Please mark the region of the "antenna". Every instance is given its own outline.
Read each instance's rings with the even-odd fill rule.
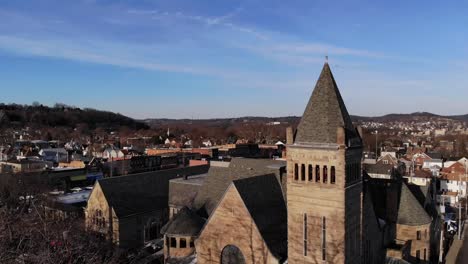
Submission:
[[[329,64],[328,63],[328,55],[326,55],[325,58],[325,63]]]

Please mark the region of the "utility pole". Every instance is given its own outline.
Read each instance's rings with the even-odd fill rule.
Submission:
[[[458,201],[459,214],[458,225],[458,237],[460,241],[461,239],[462,226],[461,223],[461,191],[461,174],[459,174],[459,184]]]
[[[376,161],[378,158],[378,130],[375,131],[376,137],[376,151],[375,153],[376,157]]]

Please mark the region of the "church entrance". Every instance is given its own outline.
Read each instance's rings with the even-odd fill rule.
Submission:
[[[237,247],[233,245],[228,245],[222,250],[221,257],[221,264],[245,264],[245,260],[243,255],[240,249]]]

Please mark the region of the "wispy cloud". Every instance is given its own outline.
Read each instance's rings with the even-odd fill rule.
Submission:
[[[141,10],[131,9],[126,12],[130,14],[141,15],[148,15],[151,19],[162,20],[188,20],[200,23],[206,26],[220,26],[239,32],[249,34],[257,38],[264,40],[268,39],[267,35],[251,27],[242,26],[229,21],[231,18],[235,17],[238,13],[242,11],[242,8],[238,8],[233,11],[221,16],[213,17],[198,15],[194,15],[185,13],[181,11],[173,13],[167,11],[155,10]]]
[[[221,75],[225,74],[218,70],[199,67],[192,67],[180,65],[154,62],[154,59],[146,59],[142,56],[135,56],[135,53],[129,54],[128,49],[122,49],[117,47],[113,47],[110,43],[96,43],[92,42],[82,43],[78,43],[64,42],[63,40],[41,39],[32,40],[23,38],[0,35],[0,49],[7,50],[11,52],[28,55],[57,58],[78,61],[124,67],[137,68],[149,70],[184,73],[206,75]]]

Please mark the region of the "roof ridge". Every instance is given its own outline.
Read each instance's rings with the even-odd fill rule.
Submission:
[[[337,143],[337,128],[342,126],[345,130],[346,143],[352,139],[359,137],[353,125],[350,117],[329,65],[326,61],[314,89],[298,126],[295,142],[300,143]]]

